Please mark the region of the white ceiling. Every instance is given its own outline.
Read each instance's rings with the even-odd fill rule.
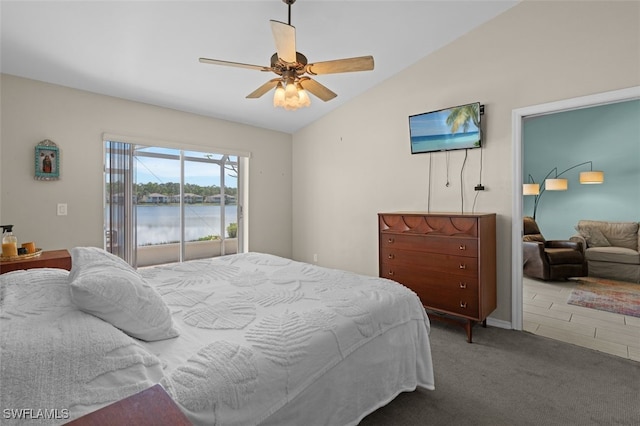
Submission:
[[[325,103],[312,96],[312,106],[294,112],[272,107],[272,91],[258,100],[244,97],[275,75],[248,69],[224,67],[199,63],[197,58],[204,57],[267,66],[275,49],[269,23],[271,19],[287,22],[288,6],[280,0],[188,1],[2,1],[0,5],[1,33],[0,72],[93,92],[286,132],[293,133],[455,39],[517,4],[518,0],[425,1],[299,0],[292,6],[291,24],[296,27],[297,50],[306,55],[310,63],[372,54],[376,60],[374,71],[316,76],[316,80],[338,94],[337,98]]]

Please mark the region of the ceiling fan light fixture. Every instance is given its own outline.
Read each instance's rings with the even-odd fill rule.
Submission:
[[[274,107],[281,107],[287,110],[295,110],[302,107],[308,107],[311,103],[308,93],[298,82],[290,81],[283,84],[282,82],[278,82],[274,95]]]
[[[286,103],[297,102],[298,98],[298,94],[295,85],[292,83],[287,83],[285,87],[285,101]]]
[[[274,107],[284,107],[285,105],[285,90],[281,82],[278,82],[275,90],[273,102],[274,103]]]
[[[295,110],[299,108],[299,98],[296,87],[292,82],[288,82],[285,87],[285,103],[284,108],[287,110]]]
[[[301,83],[296,83],[296,86],[301,106],[306,107],[310,106],[311,102],[309,97],[306,91],[300,84]]]

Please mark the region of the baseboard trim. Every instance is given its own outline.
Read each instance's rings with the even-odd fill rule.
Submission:
[[[487,320],[487,325],[488,325],[499,328],[508,329],[513,329],[512,324],[510,321],[506,321],[488,317]]]

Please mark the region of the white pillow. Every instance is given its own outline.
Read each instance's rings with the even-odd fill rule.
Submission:
[[[69,277],[72,301],[82,310],[106,321],[133,337],[146,341],[154,341],[177,337],[179,333],[174,325],[170,310],[160,295],[128,264],[117,256],[95,247],[76,247],[71,250],[72,268]]]

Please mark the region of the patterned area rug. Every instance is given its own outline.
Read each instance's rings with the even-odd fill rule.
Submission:
[[[579,283],[572,291],[567,303],[599,310],[601,310],[629,316],[640,317],[640,284],[629,283],[598,278],[585,277],[575,280]]]

